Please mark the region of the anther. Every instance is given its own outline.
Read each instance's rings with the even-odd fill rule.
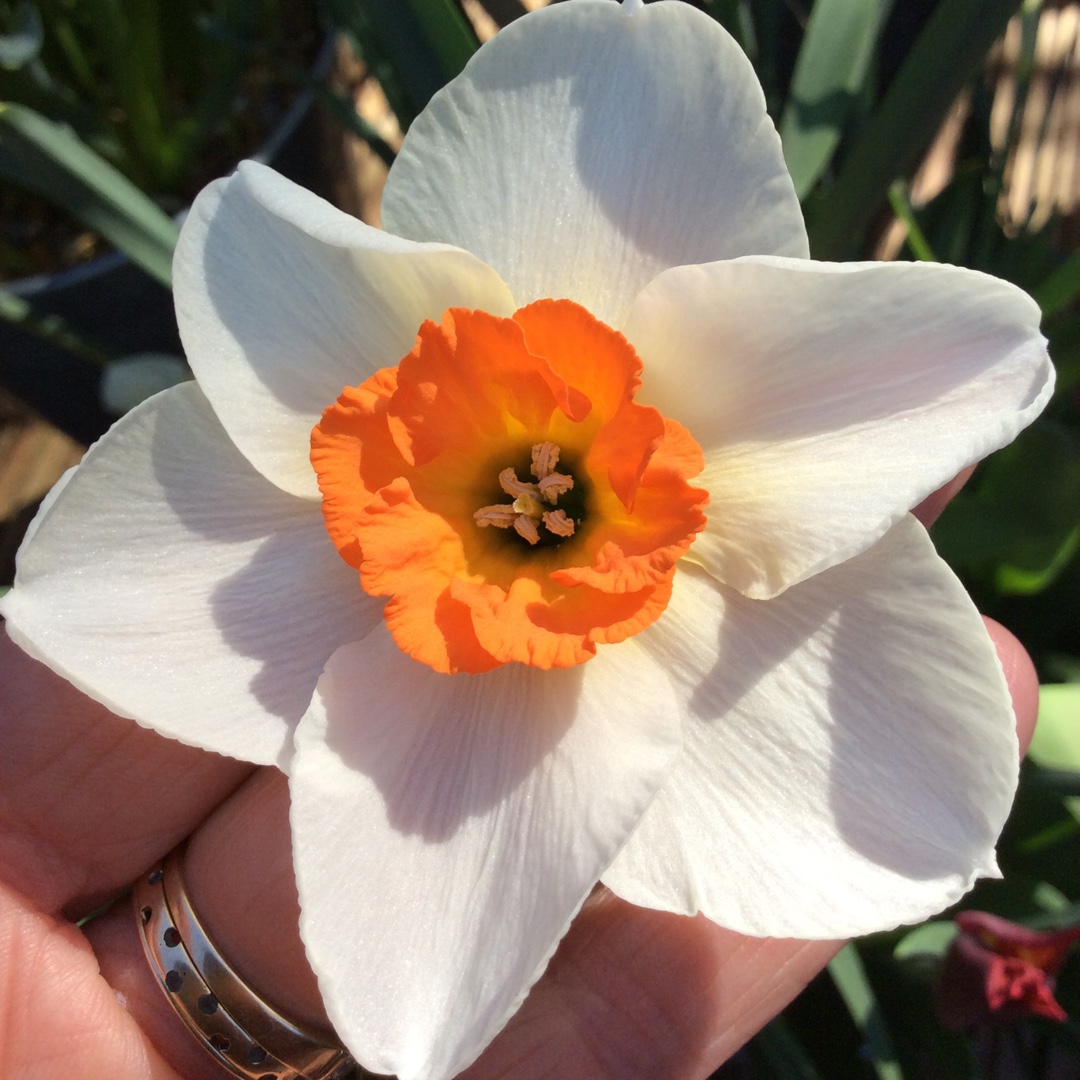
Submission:
[[[573,535],[575,531],[575,523],[560,509],[544,512],[542,519],[544,525],[552,534],[565,538]]]
[[[535,545],[540,541],[539,533],[534,519],[524,514],[519,514],[514,521],[513,527],[516,532],[531,545]]]
[[[474,513],[474,522],[481,527],[492,525],[501,528],[511,528],[518,514],[511,504],[499,504],[481,508]]]
[[[533,475],[542,480],[553,472],[560,456],[560,448],[554,443],[549,441],[534,445],[531,452],[532,468]]]
[[[535,484],[519,481],[513,468],[509,467],[500,472],[498,477],[501,488],[506,494],[516,497],[524,495],[529,495],[539,500],[539,487]]]
[[[560,496],[574,487],[573,477],[565,474],[557,473],[551,473],[539,481],[538,486],[540,493],[545,501],[554,506]]]

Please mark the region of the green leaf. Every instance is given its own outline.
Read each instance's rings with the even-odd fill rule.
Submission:
[[[1058,798],[1080,797],[1080,771],[1067,768],[1056,768],[1035,765],[1032,769],[1027,781],[1035,792]]]
[[[1080,822],[1074,818],[1069,818],[1064,820],[1052,823],[1033,835],[1026,838],[1018,843],[1018,849],[1021,853],[1029,855],[1037,854],[1075,837],[1080,831]]]
[[[1076,543],[1075,534],[1080,523],[1080,444],[1072,431],[1056,421],[1043,419],[1022,433],[1013,444],[994,455],[977,474],[975,491],[961,491],[931,531],[941,555],[956,568],[989,576],[1002,593],[1034,592],[1050,584],[1068,562]]]
[[[54,123],[30,109],[14,104],[0,104],[0,174],[37,192],[73,214],[88,227],[102,235],[153,276],[168,286],[171,280],[171,260],[178,233],[177,225],[151,200],[67,128]]]
[[[796,62],[789,96],[779,126],[785,160],[800,199],[808,193],[825,169],[839,143],[845,124],[866,83],[877,42],[892,4],[892,0],[817,0],[811,12]]]
[[[921,925],[904,935],[894,948],[893,957],[898,960],[903,960],[917,955],[942,956],[956,935],[957,929],[953,920],[933,921]]]
[[[752,22],[745,0],[705,0],[705,8],[709,14],[721,24],[735,40],[741,49],[753,61],[756,53]]]
[[[0,288],[0,318],[20,327],[24,331],[75,354],[92,363],[104,367],[111,360],[108,351],[78,332],[60,316],[53,314],[46,315],[36,310],[30,302],[6,289]]]
[[[1044,316],[1052,315],[1067,305],[1080,291],[1080,252],[1076,252],[1040,283],[1034,291],[1033,296],[1042,309]]]
[[[478,47],[479,43],[469,23],[454,0],[408,0],[408,4],[416,18],[419,28],[438,60],[445,80],[449,80],[459,74]]]
[[[135,159],[147,171],[133,178],[147,188],[169,187],[171,162],[175,152],[167,122],[168,96],[158,7],[150,0],[95,0],[94,52],[123,112],[124,122],[119,129]]]
[[[848,943],[829,964],[828,970],[856,1026],[864,1037],[866,1051],[879,1080],[903,1080],[903,1075],[875,995],[855,945]]]
[[[342,126],[367,143],[388,167],[392,165],[396,156],[394,151],[373,126],[358,113],[352,99],[332,88],[324,82],[314,83],[313,89],[317,98]]]
[[[1036,569],[1031,569],[1006,563],[998,567],[995,576],[995,586],[1000,594],[1025,596],[1040,593],[1054,583],[1080,547],[1080,527],[1075,527],[1062,538],[1059,545],[1047,559],[1039,560],[1044,564]]]
[[[1071,770],[1080,773],[1080,683],[1044,685],[1040,687],[1039,708],[1039,720],[1027,755],[1037,764],[1047,768]]]
[[[1026,923],[1036,928],[1049,928],[1069,924],[1075,921],[1079,911],[1064,893],[1048,882],[1042,881],[1036,883],[1033,889],[1033,901],[1045,914],[1035,915]]]
[[[889,188],[888,196],[890,205],[897,218],[906,228],[906,242],[912,253],[918,261],[938,262],[932,248],[917,221],[909,198],[907,182],[898,179]]]
[[[399,0],[321,0],[334,24],[350,35],[358,52],[382,84],[401,127],[404,131],[446,80],[440,61],[423,35],[411,8]]]
[[[1042,768],[1073,773],[1080,779],[1080,683],[1040,686],[1039,719],[1028,752],[1029,758]],[[1075,820],[1080,821],[1080,795],[1063,798],[1063,803]]]
[[[775,1018],[753,1037],[748,1047],[756,1064],[760,1063],[761,1072],[764,1077],[772,1077],[776,1080],[821,1080],[821,1076],[809,1055],[782,1014]],[[756,1069],[754,1075],[759,1075]]]
[[[865,230],[883,203],[892,181],[912,174],[957,95],[982,64],[993,42],[999,37],[1018,5],[1017,0],[941,0],[878,107],[873,112],[845,160],[834,184],[816,205],[808,225],[815,259],[840,259],[863,248]]]

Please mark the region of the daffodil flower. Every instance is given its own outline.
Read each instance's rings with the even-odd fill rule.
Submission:
[[[302,934],[333,1024],[364,1066],[411,1080],[452,1076],[474,1059],[514,1012],[597,880],[633,903],[706,917],[745,934],[834,938],[918,920],[958,899],[979,875],[995,874],[993,848],[1017,783],[1017,748],[1004,680],[977,611],[907,510],[965,466],[1011,440],[1043,408],[1053,383],[1035,304],[1016,288],[976,272],[936,265],[814,264],[776,133],[749,63],[715,22],[685,5],[579,0],[525,16],[488,43],[415,122],[387,183],[380,232],[254,164],[201,194],[184,227],[174,266],[178,321],[196,382],[165,391],[124,417],[57,488],[35,521],[3,608],[13,638],[99,701],[173,738],[289,772]]]

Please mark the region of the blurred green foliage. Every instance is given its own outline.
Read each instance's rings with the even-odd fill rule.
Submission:
[[[201,187],[259,144],[272,120],[274,84],[289,81],[291,95],[303,76],[295,61],[295,27],[286,28],[281,0],[0,0],[0,184],[31,191],[66,211],[128,255],[152,275],[168,283],[171,251],[178,233],[169,216],[183,208]]]

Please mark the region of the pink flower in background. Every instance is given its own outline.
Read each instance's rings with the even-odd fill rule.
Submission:
[[[1059,1021],[1066,1020],[1066,1014],[1054,996],[1055,975],[1063,964],[1072,944],[1080,938],[1080,926],[1054,931],[1037,931],[981,911],[964,911],[955,920],[959,931],[944,960],[939,980],[937,1011],[942,1024],[954,1030],[966,1030],[986,1022],[1013,1022],[1026,1016],[1040,1016]]]

